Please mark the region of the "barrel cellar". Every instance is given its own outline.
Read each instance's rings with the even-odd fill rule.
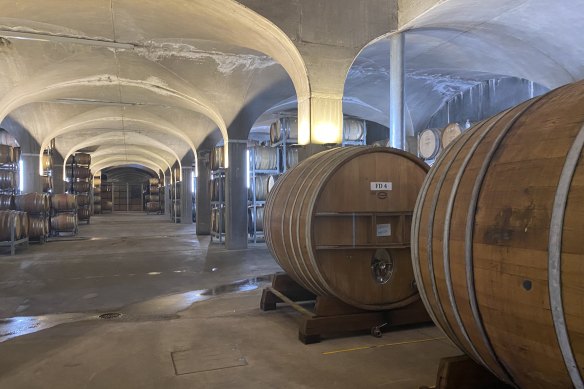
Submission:
[[[422,161],[410,154],[390,148],[359,147],[330,149],[311,157],[281,176],[268,196],[264,212],[264,231],[268,248],[281,266],[294,280],[318,296],[332,296],[350,305],[366,310],[390,309],[407,305],[419,299],[410,262],[410,229],[415,200],[428,168]]]
[[[478,124],[459,137],[444,153],[431,170],[421,191],[414,216],[412,231],[413,248],[412,255],[417,284],[426,307],[436,323],[467,354],[502,380],[519,388],[582,388],[584,372],[584,247],[582,243],[584,204],[584,161],[581,157],[584,144],[584,81],[566,86],[524,103]]]

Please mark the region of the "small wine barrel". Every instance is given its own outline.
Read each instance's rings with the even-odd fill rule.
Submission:
[[[53,181],[52,176],[41,176],[41,179],[42,189],[44,193],[47,193],[52,190],[53,186]]]
[[[180,200],[175,200],[174,203],[174,213],[176,217],[180,218],[181,216],[181,204]]]
[[[216,209],[212,209],[211,218],[211,230],[216,233],[225,233],[225,214],[224,210],[222,210],[215,208]],[[219,226],[219,221],[221,216],[221,226]]]
[[[77,219],[77,215],[73,213],[62,213],[52,217],[50,222],[52,230],[56,232],[76,232],[78,224]]]
[[[210,181],[211,183],[211,200],[214,201],[220,201],[221,198],[224,202],[225,200],[225,178],[223,177],[219,177]]]
[[[94,194],[93,198],[94,204],[101,204],[101,195],[99,194]]]
[[[267,199],[264,216],[264,231],[268,247],[282,268],[299,283],[317,295],[336,297],[348,304],[365,309],[389,309],[405,306],[419,299],[410,262],[409,237],[410,224],[416,198],[428,169],[427,165],[413,155],[395,149],[361,146],[346,148],[336,148],[317,154],[302,162],[279,178]]]
[[[444,149],[450,144],[459,136],[462,134],[462,127],[457,123],[451,123],[443,129],[441,139],[442,146]]]
[[[42,157],[42,159],[43,173],[46,174],[51,171],[52,171],[53,167],[53,163],[52,156],[48,154],[44,154]]]
[[[93,208],[94,210],[94,214],[100,214],[102,210],[101,203],[95,203]]]
[[[5,189],[5,190],[14,188],[16,183],[14,172],[9,170],[0,170],[0,189]]]
[[[215,171],[221,168],[224,168],[225,164],[224,157],[224,148],[223,146],[219,146],[212,149],[210,157],[210,162],[211,170]]]
[[[13,147],[13,159],[14,163],[18,164],[21,158],[21,156],[22,152],[21,147]]]
[[[48,212],[50,209],[50,204],[48,195],[41,193],[27,193],[29,194],[15,196],[15,208],[19,211],[25,212],[33,214],[40,214]]]
[[[157,202],[147,202],[146,205],[147,212],[158,212],[160,209],[159,203]]]
[[[20,220],[19,216],[19,212],[15,211],[0,211],[0,241],[7,241],[11,240],[11,231],[10,227],[12,222],[14,222],[15,232],[15,239],[19,239],[22,233]]]
[[[14,199],[14,195],[0,194],[0,210],[12,210],[15,208]]]
[[[255,196],[255,201],[265,201],[267,197],[268,191],[268,186],[270,175],[257,175],[254,180]],[[253,201],[253,195],[252,188],[250,188],[249,193],[249,199]]]
[[[264,207],[256,207],[254,213],[254,207],[248,209],[248,230],[249,234],[254,234],[254,225],[256,232],[262,232],[263,230]],[[257,217],[255,216],[257,211]]]
[[[149,178],[149,185],[152,186],[158,186],[160,182],[159,179],[160,178]]]
[[[102,211],[112,211],[113,208],[112,201],[102,201]]]
[[[90,191],[90,183],[86,181],[77,181],[79,182],[74,182],[72,183],[72,187],[75,192],[82,193],[86,193]]]
[[[14,162],[13,147],[5,144],[0,144],[0,164],[10,164]]]
[[[43,216],[29,216],[28,221],[28,228],[29,238],[34,239],[40,239],[48,235],[47,224],[47,218]]]
[[[441,135],[439,129],[430,128],[424,130],[420,132],[418,142],[418,152],[420,157],[424,159],[433,159],[439,154],[441,145],[440,144],[440,139]]]
[[[86,153],[76,153],[74,157],[74,163],[78,165],[89,166],[91,165],[91,155]]]
[[[54,194],[51,198],[51,205],[52,209],[59,212],[66,211],[74,211],[77,207],[77,203],[76,196],[71,194]]]
[[[278,160],[279,156],[277,148],[268,147],[264,146],[258,146],[253,148],[254,155],[255,161],[255,170],[276,170],[278,167]]]
[[[358,141],[362,141],[365,135],[365,121],[357,119],[349,118],[345,118],[343,122],[343,140],[348,141],[356,142]]]
[[[15,211],[17,219],[17,224],[21,225],[20,226],[20,234],[17,235],[17,239],[21,239],[29,236],[29,218],[28,213],[25,212]]]
[[[273,123],[270,128],[270,140],[272,144],[279,143],[285,139],[287,143],[297,143],[298,139],[298,122],[297,118],[291,117],[281,118],[277,121]]]
[[[68,166],[67,169],[67,176],[73,179],[85,180],[90,178],[91,176],[91,172],[89,168],[88,167],[80,166]]]
[[[584,210],[584,160],[581,156],[584,146],[584,81],[568,85],[506,111],[469,129],[444,152],[426,179],[417,204],[412,230],[412,259],[421,296],[433,320],[461,349],[504,381],[521,388],[584,388],[584,254],[582,217]]]
[[[291,147],[286,150],[286,161],[287,169],[289,169],[295,166],[299,163],[299,155],[298,148],[294,147]]]
[[[90,208],[88,207],[80,207],[77,212],[78,218],[80,220],[89,220],[91,215]]]
[[[87,194],[78,194],[76,197],[78,207],[84,207],[89,205],[90,203],[90,196]]]

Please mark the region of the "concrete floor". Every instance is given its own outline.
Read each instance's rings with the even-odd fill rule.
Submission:
[[[80,227],[79,238],[31,246],[12,257],[0,252],[0,388],[289,388],[412,388],[434,383],[439,358],[461,354],[435,327],[427,326],[386,333],[379,339],[366,335],[329,339],[307,347],[297,340],[296,312],[285,307],[272,312],[260,312],[258,307],[265,276],[280,270],[263,244],[243,251],[228,251],[204,238],[195,238],[194,226],[170,224],[164,216],[146,216],[142,214],[114,214],[92,218],[92,224]],[[120,312],[124,316],[111,320],[98,319],[98,314],[111,311]]]

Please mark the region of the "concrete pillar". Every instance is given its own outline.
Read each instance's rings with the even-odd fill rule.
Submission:
[[[164,192],[164,211],[165,215],[166,215],[170,216],[171,208],[172,205],[170,196],[171,180],[171,171],[167,170],[165,174],[164,179],[163,185],[165,189]]]
[[[22,174],[23,180],[23,192],[26,193],[38,192],[42,192],[42,183],[38,168],[39,164],[39,153],[24,153],[24,151],[21,155],[23,170]]]
[[[247,168],[246,152],[247,150],[247,140],[228,140],[229,154],[228,168],[226,170],[226,248],[230,250],[241,249],[247,248],[248,239],[247,234]]]
[[[53,194],[61,194],[65,192],[65,185],[66,183],[62,180],[64,179],[63,174],[63,169],[64,161],[62,157],[58,153],[54,153],[52,157],[53,165],[53,170],[52,174],[53,180]]]
[[[390,118],[390,147],[406,150],[406,138],[404,116],[404,101],[405,95],[404,91],[405,77],[404,52],[405,34],[400,33],[390,36],[390,108],[389,112]]]
[[[192,217],[192,212],[193,208],[192,201],[193,195],[192,180],[192,176],[193,168],[190,166],[182,166],[182,170],[181,175],[182,179],[181,192],[181,224],[193,224]]]
[[[196,191],[196,231],[197,235],[210,235],[211,219],[211,203],[209,187],[210,173],[209,152],[199,152],[197,184]]]

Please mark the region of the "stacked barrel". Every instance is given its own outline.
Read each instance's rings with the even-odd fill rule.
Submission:
[[[54,194],[51,198],[51,215],[50,222],[51,234],[57,236],[62,233],[66,233],[77,234],[78,230],[78,205],[76,195],[68,193],[66,194]]]
[[[0,210],[0,242],[17,241],[28,238],[28,231],[29,227],[28,214],[25,212],[10,210]]]
[[[19,195],[15,197],[14,205],[16,210],[27,214],[26,221],[21,222],[26,224],[26,229],[29,239],[38,241],[44,244],[49,235],[50,200],[48,195],[44,193],[27,193],[29,194]]]
[[[158,178],[149,178],[149,186],[147,198],[146,209],[146,213],[160,213],[161,209],[160,204],[160,182]]]
[[[18,174],[20,155],[20,148],[5,144],[0,144],[0,195],[15,195],[18,190],[18,184],[19,174]]]
[[[211,178],[209,183],[210,187],[211,201],[211,236],[218,239],[220,243],[223,239],[223,235],[225,231],[225,155],[223,146],[216,146],[211,152],[210,158]]]
[[[254,242],[263,237],[263,224],[264,206],[270,186],[268,185],[279,175],[280,169],[280,152],[279,148],[264,146],[256,146],[249,149],[250,161],[250,187],[248,193],[248,232],[251,238]]]
[[[93,181],[93,214],[101,214],[102,210],[101,205],[101,177],[97,176],[94,176]]]
[[[43,153],[42,160],[42,175],[41,179],[42,183],[42,189],[43,193],[52,193],[53,189],[53,167],[52,152],[49,148]]]
[[[447,148],[453,141],[461,135],[464,130],[460,124],[456,123],[450,123],[444,128],[428,128],[421,131],[418,136],[418,155],[425,160],[435,160],[441,152]]]
[[[78,206],[77,211],[78,220],[87,222],[89,225],[91,212],[91,198],[90,194],[91,186],[91,172],[89,167],[91,163],[91,155],[84,153],[77,153],[67,162],[67,174],[69,185],[69,189],[68,193],[76,195],[77,203]]]

